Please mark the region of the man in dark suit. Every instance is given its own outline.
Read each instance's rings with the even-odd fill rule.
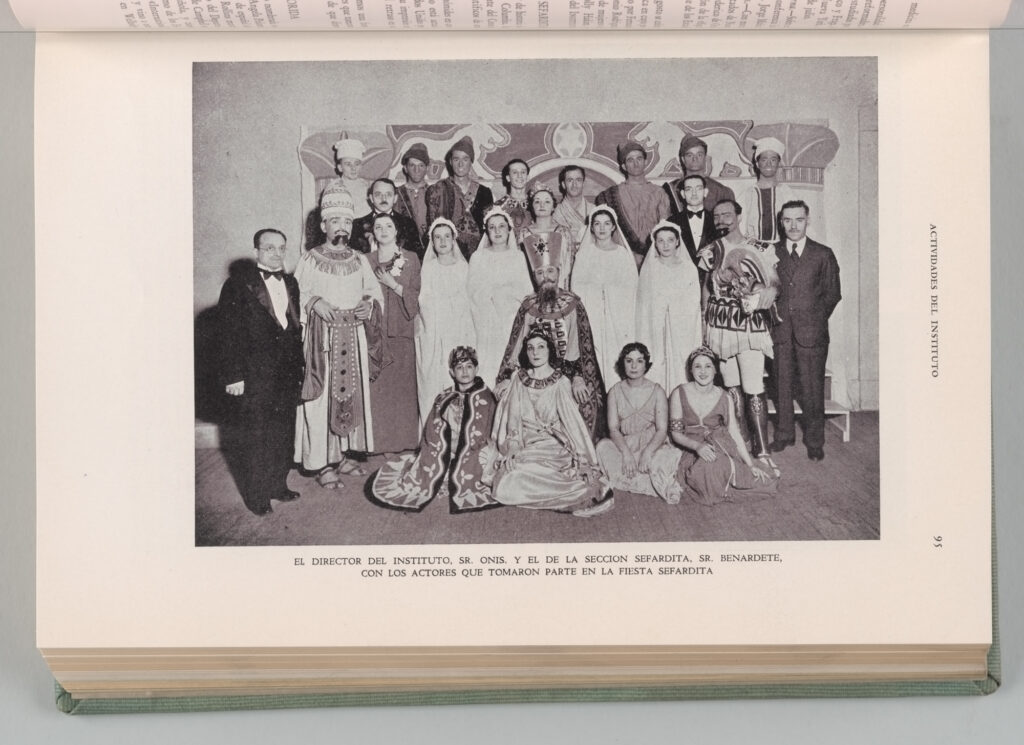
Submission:
[[[222,288],[218,306],[222,335],[222,376],[227,394],[238,399],[239,487],[244,503],[254,514],[262,516],[272,512],[271,500],[292,501],[300,495],[287,487],[286,478],[293,462],[294,430],[304,371],[298,285],[292,276],[284,273],[286,235],[275,229],[262,229],[253,236],[257,264],[246,263],[233,272]]]
[[[400,248],[413,252],[422,261],[424,254],[424,247],[419,229],[413,219],[395,212],[396,188],[394,182],[387,178],[378,178],[371,183],[367,196],[368,201],[372,209],[370,213],[354,220],[349,245],[362,253],[369,253],[372,245],[373,219],[379,214],[387,214],[393,218],[397,233],[397,242]]]
[[[698,269],[699,278],[702,288],[706,277],[706,271],[701,264],[701,249],[710,244],[718,237],[711,211],[704,206],[708,190],[705,178],[698,174],[689,174],[680,180],[679,195],[684,201],[685,208],[666,219],[680,227],[684,244],[692,261]]]
[[[778,417],[771,450],[777,452],[795,443],[794,410],[794,376],[799,377],[804,441],[809,459],[820,462],[824,457],[824,380],[829,341],[828,320],[841,297],[839,267],[832,249],[805,236],[809,220],[809,206],[800,199],[784,203],[780,212],[780,222],[786,237],[775,245],[781,288],[775,305],[782,321],[772,329],[776,386],[776,405]]]

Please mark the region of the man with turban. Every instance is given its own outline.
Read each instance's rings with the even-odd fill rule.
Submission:
[[[464,136],[452,146],[446,154],[445,161],[448,176],[428,187],[426,192],[427,214],[427,225],[439,218],[448,219],[456,225],[458,232],[456,238],[461,251],[468,260],[479,244],[482,236],[483,216],[494,201],[493,195],[489,188],[480,184],[472,175],[472,166],[475,159],[475,148],[470,136]]]
[[[781,205],[799,198],[789,185],[780,182],[780,173],[785,147],[781,141],[772,136],[755,140],[752,144],[754,169],[757,176],[757,182],[747,190],[740,201],[743,211],[743,232],[748,238],[774,243],[780,239],[778,222]]]

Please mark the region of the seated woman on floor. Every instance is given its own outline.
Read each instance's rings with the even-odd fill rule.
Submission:
[[[700,504],[711,505],[725,501],[753,501],[775,494],[779,477],[754,464],[739,431],[728,397],[723,390],[715,385],[716,366],[714,352],[701,345],[688,356],[686,369],[691,381],[679,385],[672,393],[669,402],[669,430],[672,440],[684,449],[678,465],[676,478],[687,497]]]
[[[478,362],[476,352],[472,347],[460,346],[452,350],[448,359],[449,372],[456,386],[438,395],[425,419],[418,456],[408,453],[383,466],[367,484],[368,497],[384,506],[420,512],[438,494],[448,497],[450,513],[456,513],[498,506],[491,496],[490,478],[484,484],[481,451],[488,444],[497,404],[492,393],[477,374]]]
[[[621,379],[608,393],[607,416],[610,439],[601,439],[596,448],[599,462],[608,477],[610,486],[617,490],[662,497],[670,505],[679,503],[682,490],[675,477],[681,452],[667,440],[668,406],[665,392],[661,386],[645,377],[652,366],[651,353],[643,343],[631,342],[622,348],[615,367]]]
[[[498,452],[493,494],[495,500],[504,505],[569,512],[579,517],[587,517],[609,511],[613,505],[612,490],[606,486],[587,427],[573,398],[570,382],[562,373],[555,345],[542,329],[536,327],[526,335],[519,357],[519,368],[512,377],[511,385],[499,403],[493,433]]]

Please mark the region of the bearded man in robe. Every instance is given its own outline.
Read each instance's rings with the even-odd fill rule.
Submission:
[[[513,323],[509,341],[502,359],[495,392],[499,398],[508,390],[512,377],[519,369],[519,354],[526,336],[536,328],[542,329],[553,342],[562,361],[561,371],[570,379],[573,397],[593,440],[602,436],[606,427],[604,410],[605,392],[594,344],[594,339],[588,315],[579,296],[559,287],[560,268],[562,264],[561,247],[551,245],[540,251],[528,251],[527,256],[538,291],[527,297],[522,303]]]

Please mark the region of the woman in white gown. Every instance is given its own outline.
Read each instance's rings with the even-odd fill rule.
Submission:
[[[500,207],[492,207],[484,219],[485,234],[470,259],[467,285],[473,322],[476,332],[480,376],[489,386],[494,385],[515,317],[523,300],[534,291],[526,258],[518,246],[512,230],[513,219]]]
[[[428,241],[423,263],[419,301],[419,314],[415,320],[417,388],[421,422],[429,412],[436,396],[450,386],[448,358],[452,350],[459,346],[476,347],[476,335],[472,320],[467,284],[469,267],[456,242],[457,229],[452,221],[442,217],[433,221],[428,232]]]
[[[573,267],[570,286],[573,293],[579,296],[588,315],[593,332],[595,349],[601,374],[607,389],[617,380],[615,365],[619,352],[624,345],[636,339],[636,302],[638,279],[635,260],[622,235],[614,209],[600,205],[591,213],[588,232],[582,242]]]
[[[606,485],[589,432],[574,401],[569,380],[561,372],[555,344],[539,327],[526,335],[520,355],[520,367],[512,379],[511,385],[499,402],[494,424],[493,438],[497,446],[499,461],[494,478],[493,497],[497,502],[510,506],[567,512],[584,518],[610,510],[613,505],[612,491]]]
[[[681,255],[682,236],[678,225],[668,221],[660,221],[652,231],[653,247],[648,253],[640,273],[637,297],[637,337],[650,351],[652,366],[648,377],[662,387],[664,391],[672,391],[687,380],[686,359],[690,352],[700,344],[702,339],[701,292],[697,269],[687,255]]]

